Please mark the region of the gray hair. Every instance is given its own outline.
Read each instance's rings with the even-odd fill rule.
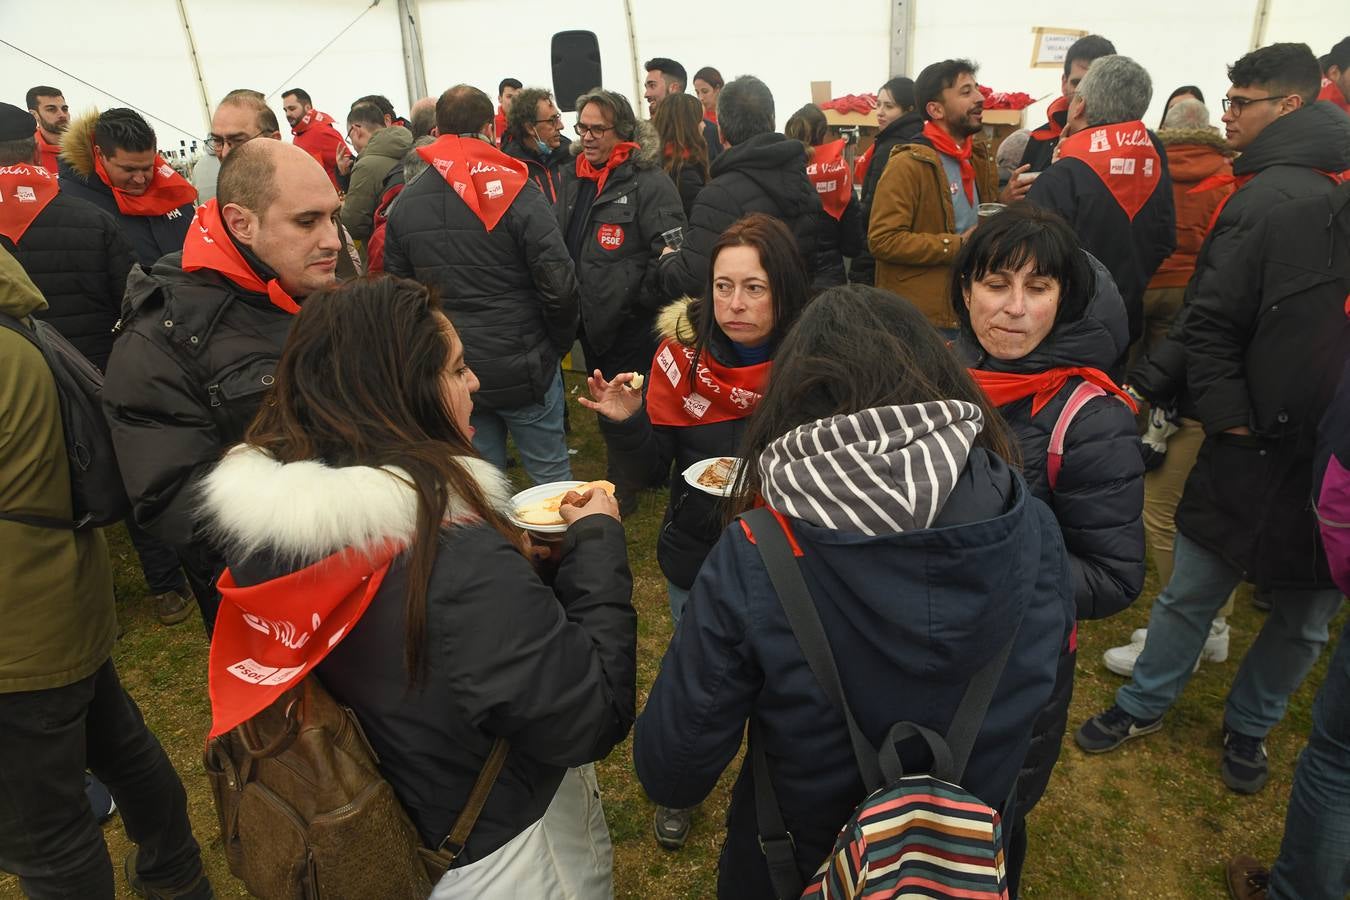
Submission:
[[[1085,103],[1085,116],[1089,127],[1138,120],[1146,113],[1152,94],[1151,78],[1146,70],[1132,59],[1118,54],[1098,58],[1093,62],[1078,87],[1078,97]]]
[[[735,146],[758,135],[775,131],[775,111],[773,97],[768,87],[759,79],[751,75],[743,75],[727,83],[718,96],[717,105],[718,121],[722,136],[728,145]]]
[[[1191,98],[1179,101],[1170,109],[1166,111],[1162,127],[1167,129],[1182,130],[1188,130],[1207,129],[1211,127],[1209,111],[1203,103],[1196,99]]]
[[[405,185],[410,184],[425,169],[429,168],[429,164],[416,152],[421,148],[436,142],[437,138],[428,135],[416,139],[402,160],[402,165]]]
[[[607,112],[619,138],[625,141],[633,141],[636,132],[637,120],[629,101],[621,94],[597,87],[577,97],[575,108],[578,114],[589,104],[595,104]]]

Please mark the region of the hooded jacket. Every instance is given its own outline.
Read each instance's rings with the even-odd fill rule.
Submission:
[[[1178,529],[1262,587],[1329,588],[1333,586],[1311,501],[1317,427],[1327,410],[1350,351],[1350,183],[1333,191],[1281,204],[1268,212],[1236,250],[1230,267],[1193,296],[1183,331],[1190,390],[1207,436],[1188,480],[1176,516]],[[1250,436],[1225,433],[1233,427],[1248,427]]]
[[[98,175],[95,169],[94,144],[94,130],[98,117],[97,110],[71,122],[62,140],[59,173],[61,193],[90,202],[111,215],[132,247],[138,263],[147,267],[152,266],[164,255],[181,251],[193,217],[193,206],[190,202],[159,216],[143,216],[122,214],[111,189]]]
[[[133,251],[118,222],[104,210],[63,190],[36,216],[17,244],[0,235],[0,244],[16,258],[47,300],[44,308],[34,312],[37,317],[47,321],[100,369],[105,369],[113,341],[113,329],[118,319],[128,273],[135,263]]]
[[[117,635],[112,576],[105,538],[101,529],[67,530],[34,527],[0,518],[0,619],[8,624],[0,632],[0,693],[44,690],[68,685],[92,675],[108,658]],[[72,516],[70,477],[57,386],[41,352],[24,336],[0,326],[0,512],[36,515],[69,520]],[[23,321],[45,306],[42,296],[14,257],[0,247],[0,312]]]
[[[1054,151],[1064,127],[1067,123],[1068,103],[1062,96],[1052,101],[1047,109],[1047,121],[1032,131],[1019,165],[1029,165],[1031,172],[1041,173],[1052,165]]]
[[[890,123],[875,136],[871,150],[872,158],[860,186],[859,204],[860,252],[851,262],[848,276],[850,282],[873,285],[875,281],[875,262],[867,245],[867,232],[877,185],[895,147],[912,141],[921,135],[924,123],[922,113],[914,109]]]
[[[578,200],[581,186],[574,162],[562,169],[559,201],[554,209],[562,235],[579,235],[579,244],[569,247],[576,269],[580,292],[580,319],[588,344],[596,354],[604,354],[614,343],[620,332],[639,330],[650,339],[653,321],[664,299],[658,280],[658,266],[665,244],[662,233],[675,228],[685,229],[687,224],[679,194],[669,176],[662,170],[659,140],[649,123],[639,123],[634,139],[639,148],[612,170],[587,210],[582,210]],[[581,152],[581,142],[572,143],[573,158]],[[578,214],[587,216],[584,225],[573,221]]]
[[[509,740],[510,750],[459,862],[480,861],[543,816],[566,769],[604,758],[626,735],[634,719],[636,622],[622,525],[607,516],[588,516],[567,529],[553,586],[545,585],[524,555],[452,491],[443,530],[425,601],[426,677],[411,684],[405,666],[408,553],[397,556],[364,613],[314,671],[337,700],[353,710],[378,759],[379,767],[428,846],[436,846],[448,834],[497,736]],[[230,453],[203,482],[202,511],[238,585],[257,587],[263,606],[274,581],[350,547],[362,549],[391,540],[406,544],[416,537],[417,492],[395,472],[366,466],[335,467],[315,461],[282,464],[247,445]],[[479,458],[460,458],[460,463],[493,505],[505,509],[510,491],[504,475]]]
[[[1216,295],[1221,277],[1240,261],[1237,254],[1244,238],[1278,204],[1286,200],[1324,195],[1335,188],[1335,180],[1326,173],[1338,173],[1350,168],[1350,118],[1329,104],[1316,103],[1280,117],[1265,128],[1233,162],[1233,173],[1241,182],[1236,191],[1224,205],[1198,253],[1194,274],[1187,286],[1185,305],[1166,337],[1130,370],[1128,382],[1153,403],[1176,404],[1184,416],[1198,418],[1192,401],[1186,391],[1187,353],[1181,338],[1190,303],[1200,294]]]
[[[466,360],[482,383],[474,402],[496,409],[514,409],[543,402],[547,390],[557,376],[559,361],[575,340],[577,316],[577,286],[574,268],[548,202],[535,184],[528,181],[491,232],[434,167],[426,169],[406,185],[389,211],[385,242],[385,272],[438,287],[447,313],[464,341]]]
[[[707,292],[713,244],[730,225],[752,212],[766,213],[782,220],[793,234],[809,274],[813,276],[818,265],[819,215],[822,205],[817,192],[805,173],[806,161],[803,144],[772,132],[755,136],[718,154],[711,164],[711,180],[698,195],[689,218],[689,226],[681,250],[661,260],[661,278],[667,297],[700,296]]]
[[[1232,183],[1217,181],[1197,192],[1196,187],[1210,178],[1221,179],[1232,174],[1231,152],[1216,128],[1163,129],[1156,134],[1166,150],[1168,170],[1171,178],[1176,219],[1176,249],[1159,267],[1148,285],[1149,289],[1184,287],[1194,271],[1198,254],[1217,211],[1234,189]]]
[[[1040,174],[1026,195],[1026,201],[1061,215],[1074,230],[1083,248],[1105,264],[1117,286],[1127,311],[1130,344],[1139,339],[1143,330],[1143,294],[1157,269],[1176,247],[1176,217],[1165,149],[1156,136],[1149,132],[1161,169],[1161,176],[1148,199],[1131,219],[1102,178],[1083,160],[1063,157]],[[1115,361],[1101,368],[1110,372],[1115,366]]]
[[[955,328],[957,323],[949,302],[951,265],[962,244],[962,237],[955,230],[955,214],[947,176],[938,153],[928,141],[919,135],[910,143],[894,147],[878,182],[867,227],[869,249],[875,260],[875,286],[892,292],[912,302],[938,328]],[[978,201],[986,202],[998,196],[998,173],[987,141],[977,137],[972,154]],[[874,158],[873,167],[882,162]]]
[[[351,169],[349,188],[343,201],[341,216],[342,223],[354,239],[364,241],[369,238],[374,228],[374,213],[386,188],[385,181],[395,167],[401,173],[403,156],[413,147],[411,131],[401,126],[395,125],[376,130]]]
[[[600,416],[600,428],[605,439],[612,465],[625,475],[626,484],[654,484],[669,480],[669,496],[657,543],[657,561],[666,578],[688,591],[708,554],[723,531],[724,500],[690,486],[683,477],[684,470],[700,460],[722,456],[735,456],[750,417],[682,427],[652,425],[644,405],[633,417],[618,423]],[[693,324],[688,317],[690,299],[686,297],[664,308],[657,320],[657,336],[692,347],[698,343]],[[708,351],[722,366],[738,367],[741,363],[720,329],[709,342]]]
[[[573,162],[574,156],[571,150],[571,141],[564,135],[559,135],[562,143],[545,157],[541,157],[531,149],[526,147],[524,139],[512,137],[504,142],[501,148],[504,153],[525,163],[530,177],[538,186],[550,204],[556,204],[560,195],[563,173]]]
[[[1058,656],[1073,624],[1064,549],[1052,516],[1006,463],[977,447],[930,528],[874,535],[823,528],[792,517],[786,520],[802,554],[798,560],[832,648],[846,696],[864,735],[877,745],[893,723],[908,720],[945,732],[969,678],[1013,635],[1012,651],[973,750],[962,785],[992,807],[1004,809],[1037,715],[1051,693]],[[757,550],[738,521],[725,530],[700,572],[635,731],[633,761],[649,798],[668,807],[690,807],[705,797],[740,750],[747,718],[758,724],[783,819],[793,836],[799,873],[808,880],[833,846],[837,833],[865,792],[842,715],[826,697],[804,659]],[[745,763],[733,789],[720,863],[718,896],[729,898],[772,898],[766,865],[758,844],[752,767]]]

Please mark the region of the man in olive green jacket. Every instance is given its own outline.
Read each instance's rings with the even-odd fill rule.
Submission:
[[[0,518],[0,737],[0,870],[18,874],[23,892],[32,897],[113,898],[113,871],[103,837],[83,790],[86,768],[106,784],[122,813],[128,836],[140,846],[127,870],[134,889],[152,896],[211,897],[188,821],[184,786],[120,682],[110,656],[117,632],[109,555],[103,532],[35,527]],[[0,513],[72,519],[71,487],[56,384],[41,352],[22,334],[0,326]],[[31,314],[47,305],[16,259],[0,248],[0,312],[31,326]]]

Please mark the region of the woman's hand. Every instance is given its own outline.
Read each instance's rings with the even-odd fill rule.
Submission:
[[[565,496],[559,509],[559,515],[568,526],[583,518],[592,515],[605,515],[622,522],[616,500],[604,489],[592,488],[583,495],[571,491]]]
[[[630,418],[640,410],[642,405],[642,395],[640,390],[633,389],[627,386],[636,373],[630,372],[620,373],[611,381],[606,381],[598,368],[586,379],[591,398],[581,397],[577,400],[582,406],[595,412],[612,421],[621,422]]]

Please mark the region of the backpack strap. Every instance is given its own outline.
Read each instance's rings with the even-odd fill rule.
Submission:
[[[1067,432],[1074,418],[1090,400],[1106,394],[1105,389],[1084,380],[1073,391],[1062,409],[1051,433],[1047,456],[1047,479],[1052,492],[1056,487],[1062,463]]]
[[[469,794],[464,807],[455,821],[449,833],[434,853],[443,859],[448,868],[463,850],[506,760],[509,750],[509,743],[503,738],[497,737]]]

